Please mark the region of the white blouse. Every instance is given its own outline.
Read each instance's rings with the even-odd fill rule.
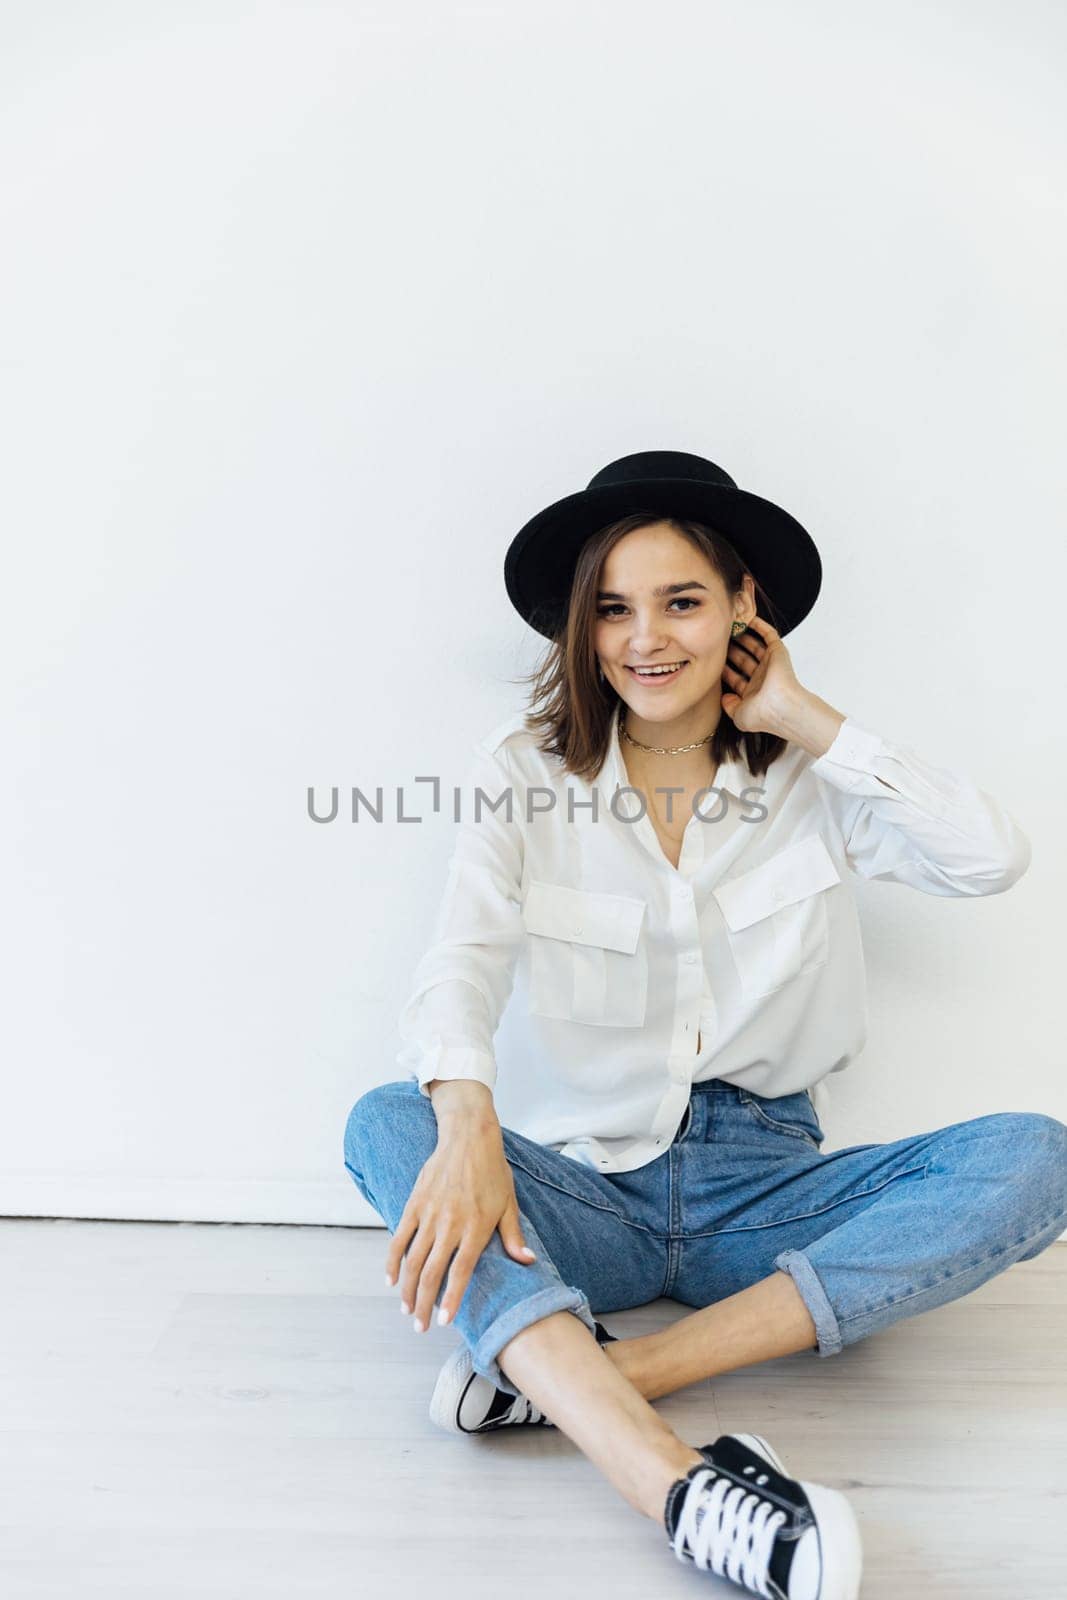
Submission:
[[[400,1016],[398,1066],[426,1092],[431,1079],[474,1078],[490,1087],[501,1124],[598,1170],[624,1173],[664,1153],[683,1120],[692,1082],[717,1077],[767,1097],[808,1089],[853,1061],[866,1039],[865,968],[851,873],[947,896],[989,895],[1009,888],[1030,864],[1030,843],[1014,819],[977,786],[846,718],[829,749],[817,759],[791,741],[762,778],[754,778],[743,759],[725,760],[686,826],[677,869],[667,859],[623,762],[617,710],[606,762],[594,784],[566,772],[558,758],[541,753],[518,712],[478,744],[459,798],[460,825],[431,944],[415,970],[413,991]]]

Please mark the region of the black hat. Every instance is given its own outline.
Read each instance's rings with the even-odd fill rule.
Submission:
[[[648,451],[625,456],[600,469],[585,489],[557,501],[531,518],[513,539],[505,556],[505,585],[510,600],[527,622],[544,636],[555,639],[565,621],[572,581],[580,549],[589,537],[608,524],[636,511],[656,516],[674,515],[707,523],[725,536],[773,602],[777,615],[768,619],[783,637],[810,612],[821,586],[821,560],[812,538],[795,518],[772,502],[739,488],[726,471],[703,457],[678,451]]]

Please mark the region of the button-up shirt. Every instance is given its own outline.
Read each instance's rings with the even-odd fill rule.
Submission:
[[[431,944],[416,968],[413,991],[400,1017],[398,1064],[426,1095],[432,1079],[474,1078],[491,1088],[501,1124],[598,1170],[621,1173],[645,1165],[667,1150],[686,1112],[692,1082],[715,1077],[765,1097],[813,1087],[854,1060],[867,1037],[865,971],[852,876],[902,883],[934,896],[983,896],[1010,888],[1030,864],[1030,843],[1014,818],[965,777],[938,767],[846,716],[828,750],[818,758],[791,742],[758,780],[741,757],[721,762],[710,789],[695,798],[676,868],[668,859],[623,762],[617,707],[606,762],[592,782],[568,773],[559,758],[540,751],[520,712],[477,744],[459,795],[461,819]]]

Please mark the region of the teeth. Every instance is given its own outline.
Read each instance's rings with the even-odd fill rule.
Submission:
[[[679,663],[674,666],[668,667],[660,667],[649,669],[641,669],[637,668],[633,669],[639,676],[666,675],[678,671],[683,663]]]

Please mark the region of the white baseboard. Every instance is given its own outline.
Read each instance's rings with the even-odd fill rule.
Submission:
[[[111,1220],[384,1227],[382,1220],[350,1181],[293,1182],[287,1181],[171,1179],[115,1180],[107,1178],[29,1174],[0,1180],[0,1217],[26,1217]],[[1056,1242],[1067,1241],[1066,1230]]]
[[[26,1174],[0,1179],[0,1217],[29,1217],[148,1221],[222,1222],[385,1227],[378,1213],[369,1205],[349,1179],[315,1182],[156,1178],[135,1179],[43,1174]]]

